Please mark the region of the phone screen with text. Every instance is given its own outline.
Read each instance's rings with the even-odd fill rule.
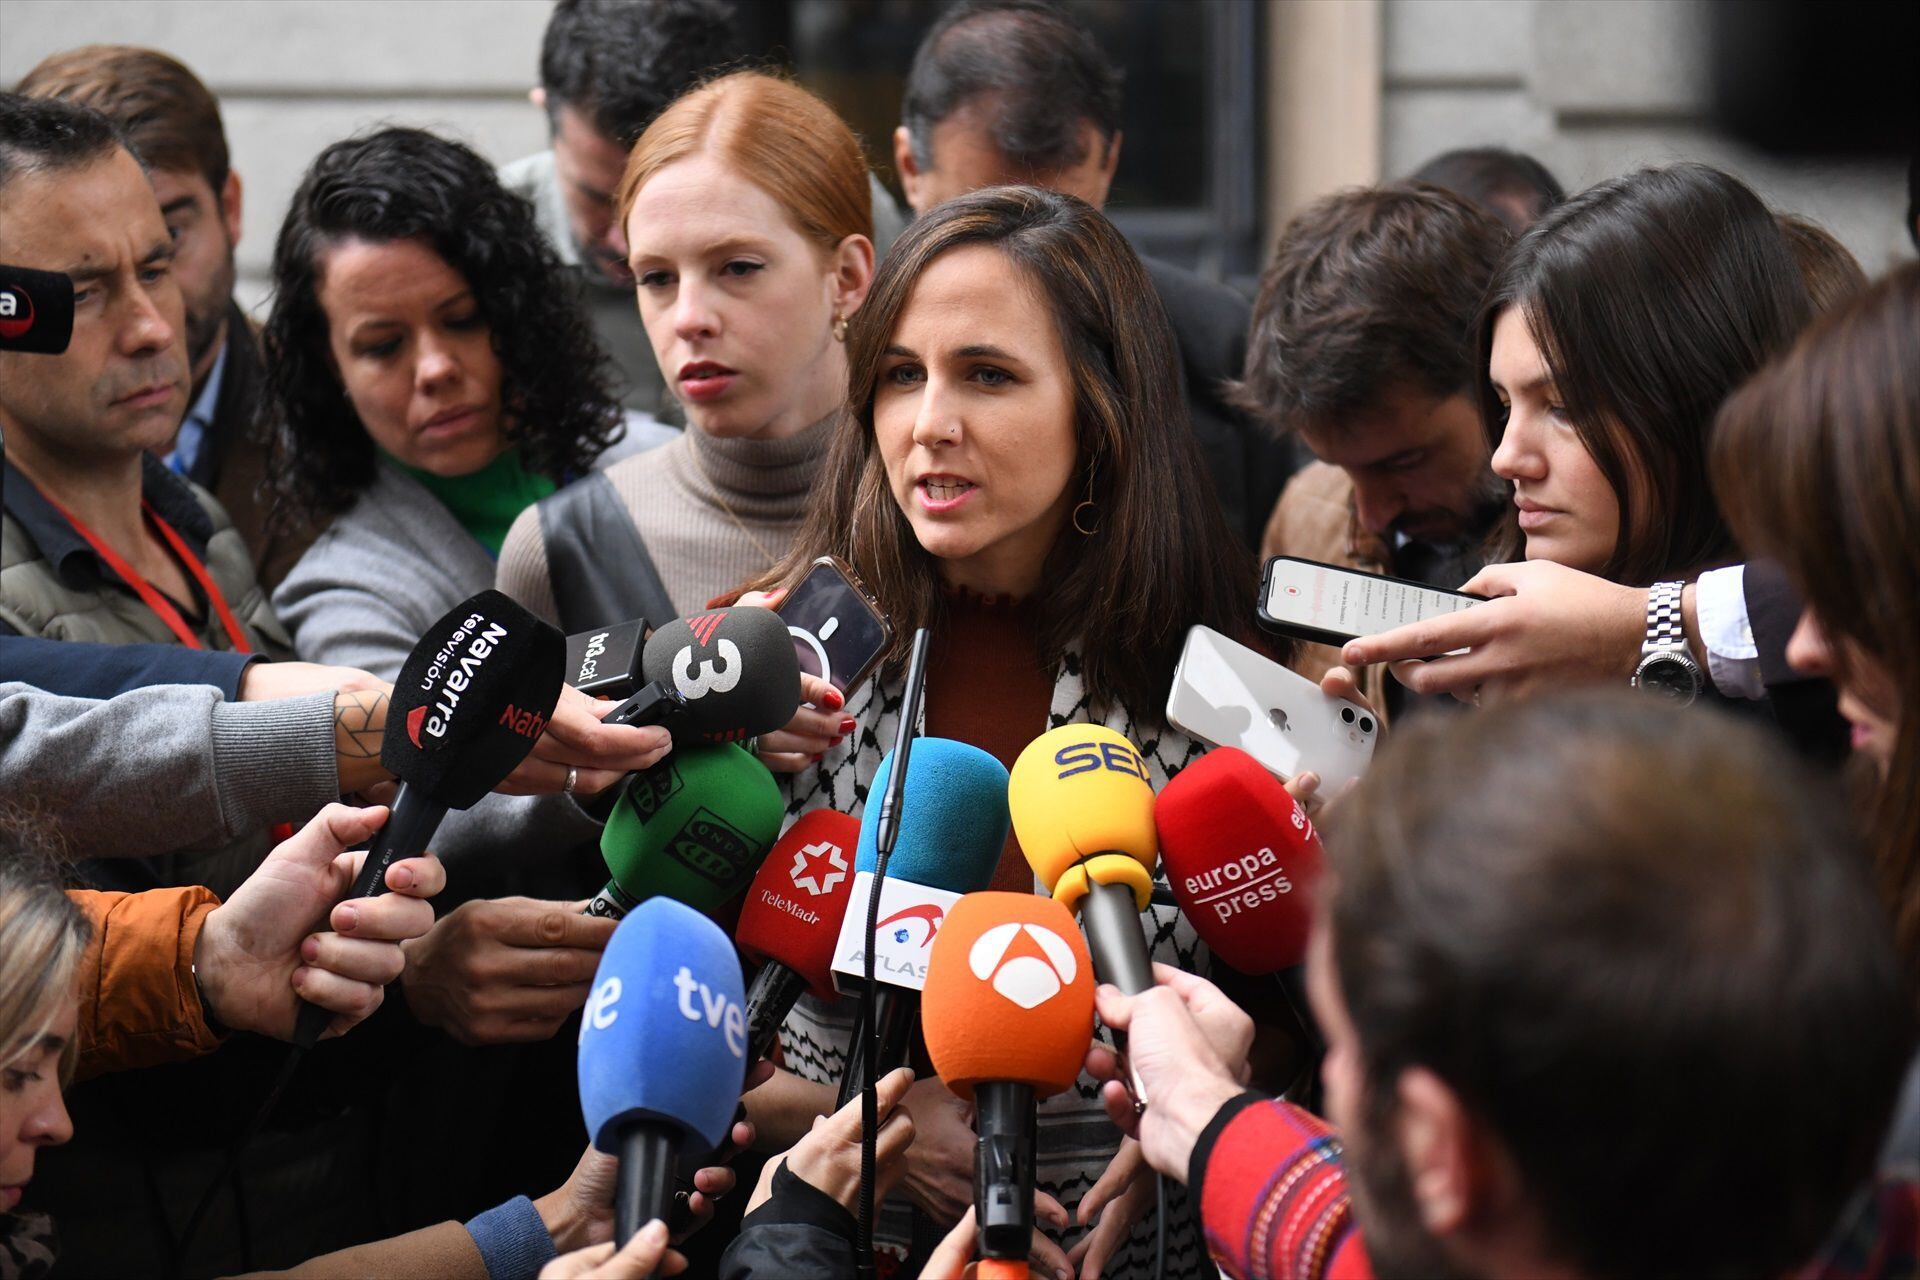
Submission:
[[[1475,598],[1391,579],[1283,558],[1271,563],[1266,611],[1274,620],[1350,637],[1371,636],[1410,623],[1454,612],[1480,602]]]

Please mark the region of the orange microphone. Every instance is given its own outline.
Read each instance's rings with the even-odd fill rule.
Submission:
[[[1037,1101],[1070,1088],[1080,1072],[1094,1029],[1093,963],[1071,913],[1057,901],[1034,895],[991,891],[966,894],[950,909],[932,947],[921,1009],[923,1031],[931,1062],[948,1089],[976,1106],[975,1196],[980,1280],[1025,1280],[1033,1230]]]

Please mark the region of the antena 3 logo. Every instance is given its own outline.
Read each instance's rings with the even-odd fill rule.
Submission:
[[[461,700],[482,667],[508,633],[505,627],[476,613],[465,619],[433,658],[419,685],[425,703],[407,714],[408,737],[417,748],[443,745]],[[530,733],[509,721],[509,727],[528,736],[537,736],[537,727]]]
[[[696,644],[682,647],[674,656],[671,666],[671,675],[675,687],[682,697],[690,701],[703,697],[710,692],[727,693],[737,686],[741,675],[741,656],[737,645],[731,640],[714,636],[726,616],[725,610],[688,619]]]
[[[1033,923],[1008,922],[986,929],[969,949],[968,964],[975,977],[988,983],[994,991],[1022,1009],[1031,1010],[1053,998],[1076,978],[1077,964],[1072,948],[1052,930]]]
[[[21,338],[33,328],[35,312],[31,296],[18,287],[0,287],[0,338],[11,340]]]

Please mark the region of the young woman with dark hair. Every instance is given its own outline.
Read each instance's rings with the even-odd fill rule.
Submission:
[[[1730,392],[1791,341],[1811,316],[1810,302],[1794,256],[1774,216],[1746,185],[1717,169],[1690,163],[1638,172],[1590,187],[1549,212],[1512,250],[1491,287],[1479,326],[1480,396],[1497,472],[1513,484],[1517,516],[1505,529],[1503,559],[1549,560],[1633,587],[1688,577],[1738,558],[1707,481],[1707,439],[1714,412]]]
[[[1202,745],[1166,725],[1162,712],[1184,632],[1197,622],[1246,638],[1256,566],[1208,494],[1202,461],[1188,428],[1170,325],[1133,251],[1108,220],[1082,201],[1036,188],[1004,186],[960,197],[920,217],[893,247],[848,335],[850,419],[837,431],[814,504],[787,558],[755,586],[771,592],[793,585],[815,557],[832,554],[851,564],[894,625],[897,643],[877,678],[854,694],[846,710],[861,728],[837,741],[801,720],[790,730],[812,761],[790,780],[790,810],[857,809],[901,714],[903,658],[915,627],[933,628],[924,730],[979,745],[1010,766],[1028,742],[1049,728],[1073,722],[1105,723],[1135,742],[1157,787],[1201,753]],[[1153,1195],[1134,1150],[1088,1136],[1099,1105],[1072,1092],[1041,1107],[1039,1184],[1097,1223],[1072,1251],[1075,1264],[1143,1275],[1152,1254],[1151,1229],[1132,1230]],[[906,1188],[924,1207],[961,1212],[970,1196],[971,1133],[950,1164],[942,1154],[953,1125],[917,1111]],[[787,1022],[788,1062],[818,1081],[836,1078],[848,1039],[848,1010],[804,1000]],[[1196,933],[1174,908],[1153,906],[1146,921],[1157,960],[1191,969],[1207,963]],[[793,1118],[829,1106],[830,1088],[787,1080],[764,1091],[766,1111],[785,1093],[793,1112],[754,1117],[776,1142]],[[1169,1274],[1194,1274],[1205,1256],[1178,1204],[1169,1210]],[[1034,876],[1011,838],[993,877],[994,888],[1031,892]]]

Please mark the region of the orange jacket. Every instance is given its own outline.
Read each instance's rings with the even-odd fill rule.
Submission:
[[[76,1079],[194,1057],[213,1051],[222,1039],[208,1024],[193,976],[192,962],[200,929],[220,899],[204,887],[158,889],[140,893],[69,891],[93,926],[92,938],[82,962]]]

